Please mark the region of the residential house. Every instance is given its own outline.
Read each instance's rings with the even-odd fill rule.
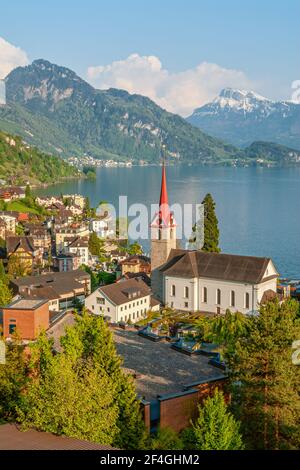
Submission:
[[[21,278],[12,280],[10,284],[14,294],[16,295],[20,295],[25,298],[34,299],[43,299],[49,301],[49,307],[50,311],[61,311],[72,307],[76,298],[79,302],[84,302],[85,297],[91,293],[91,279],[89,274],[81,270],[76,270],[77,271],[47,273],[37,276],[28,276]]]
[[[7,259],[9,259],[13,256],[17,256],[28,269],[29,272],[34,265],[42,260],[42,250],[34,248],[34,241],[32,237],[24,236],[9,236],[6,240]]]
[[[77,236],[67,241],[67,243],[65,249],[64,248],[65,253],[68,253],[76,255],[80,258],[80,265],[88,265],[89,263],[89,238],[88,236],[84,237],[81,237]]]
[[[147,274],[151,273],[151,259],[143,255],[133,255],[120,262],[121,271],[123,275],[130,272],[131,273],[136,273],[143,272]]]
[[[2,214],[2,216],[0,213],[0,220],[4,222],[6,235],[14,235],[16,230],[16,219],[14,216]]]
[[[141,279],[131,279],[105,286],[99,288],[86,298],[85,303],[86,308],[92,313],[98,315],[103,315],[110,323],[126,322],[130,321],[134,323],[144,318],[151,307],[151,290]]]
[[[77,254],[72,253],[64,254],[63,253],[58,255],[53,258],[53,264],[54,268],[58,270],[60,272],[64,272],[73,271],[79,269],[80,265],[82,264],[81,261],[81,256]]]
[[[98,237],[105,239],[111,237],[115,236],[115,231],[110,227],[111,221],[111,217],[105,216],[97,218],[91,219],[90,220],[90,231],[97,233]]]
[[[4,200],[5,202],[9,202],[13,200],[26,198],[25,197],[25,189],[17,186],[11,186],[9,187],[1,188],[0,191],[0,199]]]
[[[55,236],[56,252],[59,253],[63,251],[65,247],[65,239],[69,240],[72,238],[81,237],[85,237],[89,236],[89,230],[86,224],[82,224],[78,223],[80,224],[74,224],[64,227],[61,228],[56,231]]]
[[[80,207],[82,209],[84,209],[86,204],[86,198],[83,196],[79,194],[73,194],[69,195],[63,195],[63,198],[66,199],[70,200],[72,204],[73,204]]]
[[[51,236],[49,231],[46,226],[30,224],[25,227],[25,232],[30,236],[33,238],[33,243],[35,248],[44,250],[42,251],[44,252],[49,252],[51,249]]]

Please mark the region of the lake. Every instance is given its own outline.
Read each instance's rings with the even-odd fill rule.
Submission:
[[[220,244],[223,252],[236,254],[272,257],[281,275],[300,278],[300,245],[299,241],[300,227],[299,207],[300,197],[300,168],[249,168],[179,166],[167,168],[168,191],[170,203],[199,203],[209,191],[215,199],[220,231]],[[103,200],[118,206],[119,195],[128,195],[128,204],[139,202],[148,205],[158,203],[161,178],[161,167],[134,167],[130,168],[118,167],[116,168],[97,168],[97,180],[72,180],[36,190],[37,195],[57,195],[69,193],[80,193],[89,198],[93,207]],[[146,251],[149,251],[149,242],[143,242]]]

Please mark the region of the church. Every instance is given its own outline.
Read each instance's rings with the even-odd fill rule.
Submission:
[[[163,165],[159,209],[151,225],[151,283],[153,295],[165,305],[180,311],[224,314],[228,309],[246,314],[252,314],[258,311],[259,305],[276,296],[278,273],[271,259],[269,258],[217,253],[209,253],[202,251],[194,251],[181,249],[176,238],[176,222],[169,206],[165,165]]]

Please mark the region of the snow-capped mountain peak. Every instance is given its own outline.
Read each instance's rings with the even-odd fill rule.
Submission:
[[[225,88],[220,92],[219,96],[214,99],[212,103],[211,102],[212,107],[229,108],[240,110],[246,112],[250,112],[258,108],[263,107],[269,108],[273,103],[272,101],[252,91],[236,89],[229,88]]]

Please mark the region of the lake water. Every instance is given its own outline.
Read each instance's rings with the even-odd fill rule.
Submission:
[[[281,275],[300,278],[300,212],[299,208],[300,196],[300,168],[240,168],[185,166],[167,167],[168,190],[170,203],[200,203],[207,192],[212,194],[216,202],[220,229],[220,244],[223,252],[238,254],[272,257]],[[140,167],[120,168],[98,168],[96,181],[86,180],[74,180],[35,190],[38,195],[69,193],[79,193],[90,198],[92,207],[104,200],[118,206],[119,195],[128,195],[128,204],[139,202],[148,205],[158,203],[160,189],[161,167]],[[146,251],[150,250],[148,242],[143,242]]]

